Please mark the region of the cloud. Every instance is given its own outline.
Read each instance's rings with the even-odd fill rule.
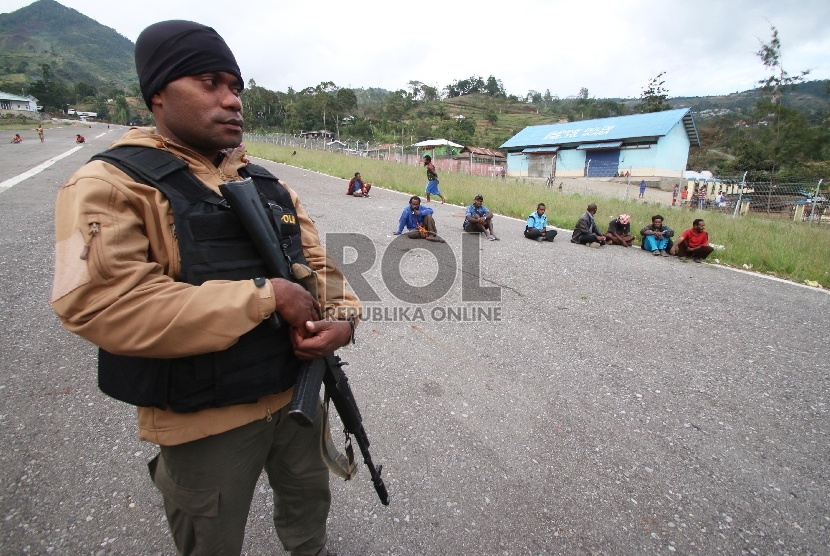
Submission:
[[[825,2],[808,0],[785,3],[771,0],[681,1],[576,2],[529,0],[518,4],[474,3],[391,4],[377,0],[355,3],[321,0],[313,4],[286,1],[248,0],[232,4],[210,0],[144,0],[140,11],[113,9],[110,0],[63,0],[63,4],[96,18],[134,41],[143,27],[162,19],[192,19],[216,28],[226,39],[237,56],[245,78],[272,89],[302,88],[330,80],[341,86],[402,88],[412,79],[441,87],[474,74],[500,78],[508,92],[521,95],[532,89],[565,96],[576,94],[584,85],[594,97],[638,97],[649,79],[662,71],[671,96],[723,94],[752,88],[767,74],[755,54],[762,40],[768,40],[770,22],[778,28],[782,42],[785,68],[791,73],[812,68],[811,79],[830,79],[826,52],[830,52],[830,11]],[[5,0],[14,9],[31,2]]]

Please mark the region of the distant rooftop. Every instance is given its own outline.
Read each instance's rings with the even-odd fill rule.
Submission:
[[[2,91],[0,91],[0,99],[5,100],[24,101],[28,102],[29,101],[36,101],[37,99],[33,97],[29,96],[25,96],[17,95],[9,93]]]
[[[503,148],[536,147],[571,144],[591,143],[639,138],[661,137],[666,135],[681,119],[692,146],[700,146],[700,141],[690,109],[683,108],[659,112],[555,124],[528,126],[499,147]]]

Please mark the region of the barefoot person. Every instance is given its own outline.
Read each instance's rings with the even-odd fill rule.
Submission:
[[[392,233],[395,235],[401,235],[404,229],[409,230],[406,235],[410,238],[415,239],[422,238],[430,241],[443,242],[445,241],[437,235],[437,229],[432,215],[434,212],[432,208],[420,206],[421,202],[420,197],[414,196],[410,198],[410,203],[403,211],[400,217],[398,230]]]
[[[440,197],[443,205],[445,203],[445,199],[438,188],[439,181],[436,170],[432,162],[432,157],[429,155],[424,155],[424,162],[427,172],[428,183],[426,189],[426,199],[429,203],[431,199],[431,195],[436,195]]]
[[[483,196],[479,194],[474,198],[474,203],[466,209],[465,218],[463,225],[464,231],[470,233],[483,233],[488,240],[495,241],[500,239],[495,235],[492,222],[493,214],[486,206],[483,206]]]
[[[363,181],[360,173],[356,172],[353,177],[349,182],[347,192],[347,194],[355,197],[369,197],[369,192],[373,184],[366,183]]]
[[[635,237],[631,234],[630,219],[630,215],[622,214],[619,217],[611,221],[608,226],[606,236],[606,240],[608,244],[614,244],[621,245],[625,247],[630,247]]]
[[[705,259],[713,252],[714,248],[709,245],[708,233],[705,230],[705,223],[703,219],[695,219],[693,222],[693,227],[683,232],[678,241],[671,249],[671,255],[677,255],[682,258],[691,258],[696,262],[700,263]]]

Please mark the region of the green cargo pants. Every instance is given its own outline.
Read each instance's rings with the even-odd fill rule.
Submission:
[[[176,446],[161,447],[161,453],[149,463],[151,479],[163,495],[165,511],[178,553],[184,555],[237,555],[241,553],[247,519],[256,483],[264,468],[273,491],[275,528],[284,548],[294,556],[322,556],[326,554],[326,523],[331,499],[328,470],[320,454],[322,421],[319,409],[314,427],[303,429],[290,418],[286,406],[269,420],[263,419],[224,433]]]

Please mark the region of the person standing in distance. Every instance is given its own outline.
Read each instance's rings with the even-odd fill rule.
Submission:
[[[240,554],[255,485],[264,468],[274,493],[274,525],[284,549],[294,556],[326,556],[326,524],[331,500],[328,469],[320,452],[324,424],[319,410],[313,427],[303,428],[287,415],[293,385],[302,360],[321,357],[352,341],[359,300],[347,289],[344,277],[322,248],[316,229],[296,194],[264,169],[249,164],[241,144],[243,120],[239,95],[244,83],[232,51],[214,29],[187,21],[165,21],[148,26],[136,40],[135,59],[143,99],[153,114],[157,128],[131,128],[111,149],[76,172],[59,192],[56,211],[56,264],[51,303],[65,327],[99,346],[99,384],[106,393],[138,406],[139,439],[160,445],[160,452],[149,464],[151,478],[161,494],[177,554]],[[291,257],[295,276],[304,268],[320,294],[315,297],[295,282],[265,276],[252,240],[233,231],[242,227],[232,212],[222,208],[219,184],[252,176],[262,196],[283,208],[283,225],[272,226]],[[166,188],[163,176],[148,184],[139,172],[123,172],[127,152],[132,160],[168,161],[179,177],[175,188]],[[283,323],[278,331],[269,326],[269,316],[276,311]],[[165,376],[161,390],[149,378]],[[135,369],[142,381],[127,382]]]
[[[424,166],[426,166],[428,183],[425,191],[427,203],[431,201],[431,195],[436,195],[440,197],[443,205],[445,203],[445,199],[438,188],[439,182],[436,169],[432,162],[432,157],[429,155],[424,155]]]

